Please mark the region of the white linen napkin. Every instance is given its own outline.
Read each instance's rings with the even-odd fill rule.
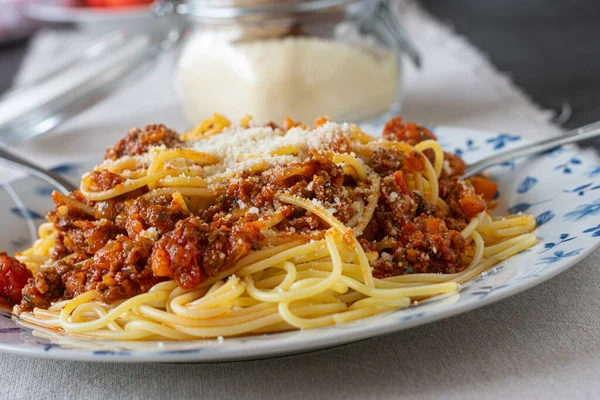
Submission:
[[[534,139],[559,134],[561,129],[549,122],[552,113],[537,106],[503,74],[494,68],[483,54],[449,28],[432,17],[414,2],[402,8],[401,17],[407,30],[422,53],[423,68],[417,71],[411,66],[405,69],[406,89],[404,108],[402,114],[408,120],[430,124],[454,125],[520,134]],[[100,155],[106,147],[122,137],[130,127],[160,122],[181,131],[189,127],[180,111],[171,85],[172,55],[165,55],[151,73],[116,93],[106,100],[71,120],[50,134],[13,148],[19,153],[45,166],[93,155]],[[43,30],[34,38],[17,78],[17,83],[23,83],[38,76],[86,46],[93,39],[76,32],[60,32]]]

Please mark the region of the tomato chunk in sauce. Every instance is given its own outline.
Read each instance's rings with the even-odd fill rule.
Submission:
[[[22,299],[22,290],[30,279],[32,278],[32,274],[25,265],[13,257],[8,256],[5,252],[0,252],[0,306],[4,308],[9,308],[16,304],[20,303]]]

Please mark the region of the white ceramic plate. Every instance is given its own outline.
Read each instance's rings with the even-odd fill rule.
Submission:
[[[501,205],[496,212],[503,214],[520,211],[535,215],[539,226],[537,234],[541,241],[529,250],[509,259],[465,285],[461,292],[437,297],[412,307],[354,322],[326,328],[221,340],[204,340],[184,342],[147,342],[137,343],[75,340],[60,336],[54,342],[36,337],[31,331],[17,326],[6,312],[0,316],[0,350],[38,357],[78,360],[122,362],[197,362],[235,360],[285,355],[338,345],[424,324],[484,306],[535,286],[572,266],[592,251],[600,242],[600,164],[597,158],[583,155],[575,149],[560,148],[535,158],[508,163],[491,168],[488,173],[499,183]],[[0,191],[0,248],[12,252],[22,249],[30,244],[35,235],[35,226],[41,222],[45,211],[50,208],[49,187],[31,178],[26,178],[4,186]],[[435,130],[443,147],[447,150],[460,153],[469,163],[492,153],[525,144],[525,140],[513,135],[438,126]],[[89,169],[93,162],[87,165],[73,164],[58,166],[58,170],[76,180],[84,169]]]

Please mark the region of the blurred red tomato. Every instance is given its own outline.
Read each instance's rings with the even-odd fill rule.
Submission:
[[[148,4],[152,4],[153,0],[83,0],[85,5],[89,7],[95,7],[122,8],[131,7]]]
[[[93,7],[105,7],[105,0],[84,0],[84,6]]]

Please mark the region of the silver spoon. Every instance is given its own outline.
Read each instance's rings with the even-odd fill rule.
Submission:
[[[469,177],[478,173],[491,166],[516,158],[543,152],[562,145],[573,143],[600,136],[600,121],[584,126],[568,132],[561,136],[531,143],[527,145],[500,153],[483,159],[467,166],[463,177]],[[46,169],[36,165],[9,151],[0,147],[0,163],[20,171],[26,172],[42,179],[49,183],[62,193],[68,194],[78,188],[66,179],[55,173]]]

